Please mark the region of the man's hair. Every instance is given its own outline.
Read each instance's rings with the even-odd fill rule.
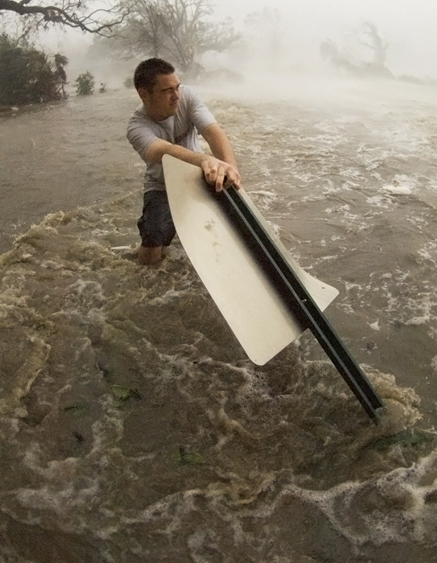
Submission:
[[[158,75],[166,75],[175,73],[175,68],[170,63],[158,58],[151,58],[141,62],[134,71],[134,85],[138,92],[139,88],[145,88],[150,94],[153,90],[153,88],[157,81]]]

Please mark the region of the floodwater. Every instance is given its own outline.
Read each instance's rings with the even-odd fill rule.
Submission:
[[[16,112],[0,119],[1,214],[0,301],[0,561],[7,563],[97,563],[172,562],[220,563],[437,562],[437,296],[437,112],[436,91],[426,86],[396,83],[355,83],[338,80],[319,98],[307,83],[251,99],[237,91],[203,90],[204,98],[233,141],[246,189],[300,266],[341,292],[325,313],[386,404],[380,424],[374,425],[309,333],[261,368],[249,362],[200,282],[177,239],[162,264],[144,270],[136,261],[143,164],[124,139],[127,119],[138,103],[133,91],[121,90]]]

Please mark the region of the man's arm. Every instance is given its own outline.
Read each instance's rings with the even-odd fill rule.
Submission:
[[[164,154],[168,154],[191,164],[201,167],[208,182],[215,185],[216,190],[219,191],[224,187],[228,187],[234,184],[237,188],[241,188],[241,179],[230,142],[223,130],[216,124],[211,124],[201,133],[209,145],[214,156],[210,156],[203,153],[192,151],[181,146],[172,144],[164,140],[159,139],[153,142],[147,150],[145,154],[146,161],[161,163]]]

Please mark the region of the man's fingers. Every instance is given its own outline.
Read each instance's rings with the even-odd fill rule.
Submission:
[[[215,185],[217,176],[216,171],[210,170],[204,172],[205,178],[208,183],[212,185]]]
[[[239,190],[241,187],[241,179],[237,169],[234,167],[224,162],[214,159],[215,160],[207,159],[202,165],[202,167],[206,181],[210,184],[215,186],[216,191],[220,191],[224,188],[227,188],[233,185]]]
[[[217,172],[215,182],[215,187],[216,191],[220,191],[222,190],[224,186],[225,174],[223,170],[219,168],[219,169]]]
[[[242,188],[241,187],[241,179],[239,174],[235,174],[235,173],[230,174],[228,173],[229,174],[225,176],[224,187],[227,188],[234,186],[238,189]]]
[[[219,165],[213,165],[215,164],[203,167],[206,181],[215,187],[216,191],[221,191],[223,188],[223,184],[225,176],[224,167]]]

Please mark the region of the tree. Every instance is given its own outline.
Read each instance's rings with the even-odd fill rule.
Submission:
[[[365,22],[362,27],[360,41],[361,45],[369,50],[370,54],[370,64],[380,68],[385,67],[386,56],[388,45],[383,43],[375,25],[371,22]]]
[[[103,8],[92,10],[88,8],[89,4],[89,0],[56,0],[52,3],[40,0],[35,3],[34,0],[0,0],[0,15],[11,14],[15,14],[24,18],[28,24],[28,28],[37,27],[42,27],[46,28],[50,25],[60,25],[78,29],[84,32],[95,33],[101,35],[108,35],[114,26],[121,23],[124,18],[124,13],[117,10],[113,7]],[[114,20],[115,13],[117,15]]]
[[[66,76],[64,68],[68,63],[68,58],[58,54],[53,59],[43,52],[21,40],[13,40],[5,34],[0,34],[0,105],[14,105],[46,102],[65,98],[64,88]]]
[[[211,22],[207,19],[213,11],[208,0],[120,0],[119,11],[128,14],[124,22],[109,40],[112,50],[122,58],[142,57],[146,55],[167,59],[173,63],[184,73],[192,72],[199,67],[197,62],[201,54],[209,50],[222,51],[235,42],[238,37],[229,21],[218,23]]]
[[[276,72],[280,71],[287,59],[287,43],[290,38],[290,34],[281,14],[278,10],[267,7],[261,11],[248,14],[245,20],[246,31],[245,36],[245,47],[246,59],[248,63],[258,68],[262,67],[271,71]]]
[[[320,53],[323,59],[329,61],[332,65],[338,69],[357,76],[372,76],[392,78],[392,74],[388,69],[385,64],[388,45],[384,44],[374,24],[370,22],[365,22],[353,36],[353,40],[349,42],[346,48],[339,49],[335,43],[331,40],[327,40],[321,43],[320,48]]]
[[[62,97],[67,97],[65,91],[65,87],[67,80],[67,76],[64,68],[68,63],[68,58],[58,53],[54,55],[54,66],[55,64],[57,74],[59,78],[60,87],[62,92]]]

